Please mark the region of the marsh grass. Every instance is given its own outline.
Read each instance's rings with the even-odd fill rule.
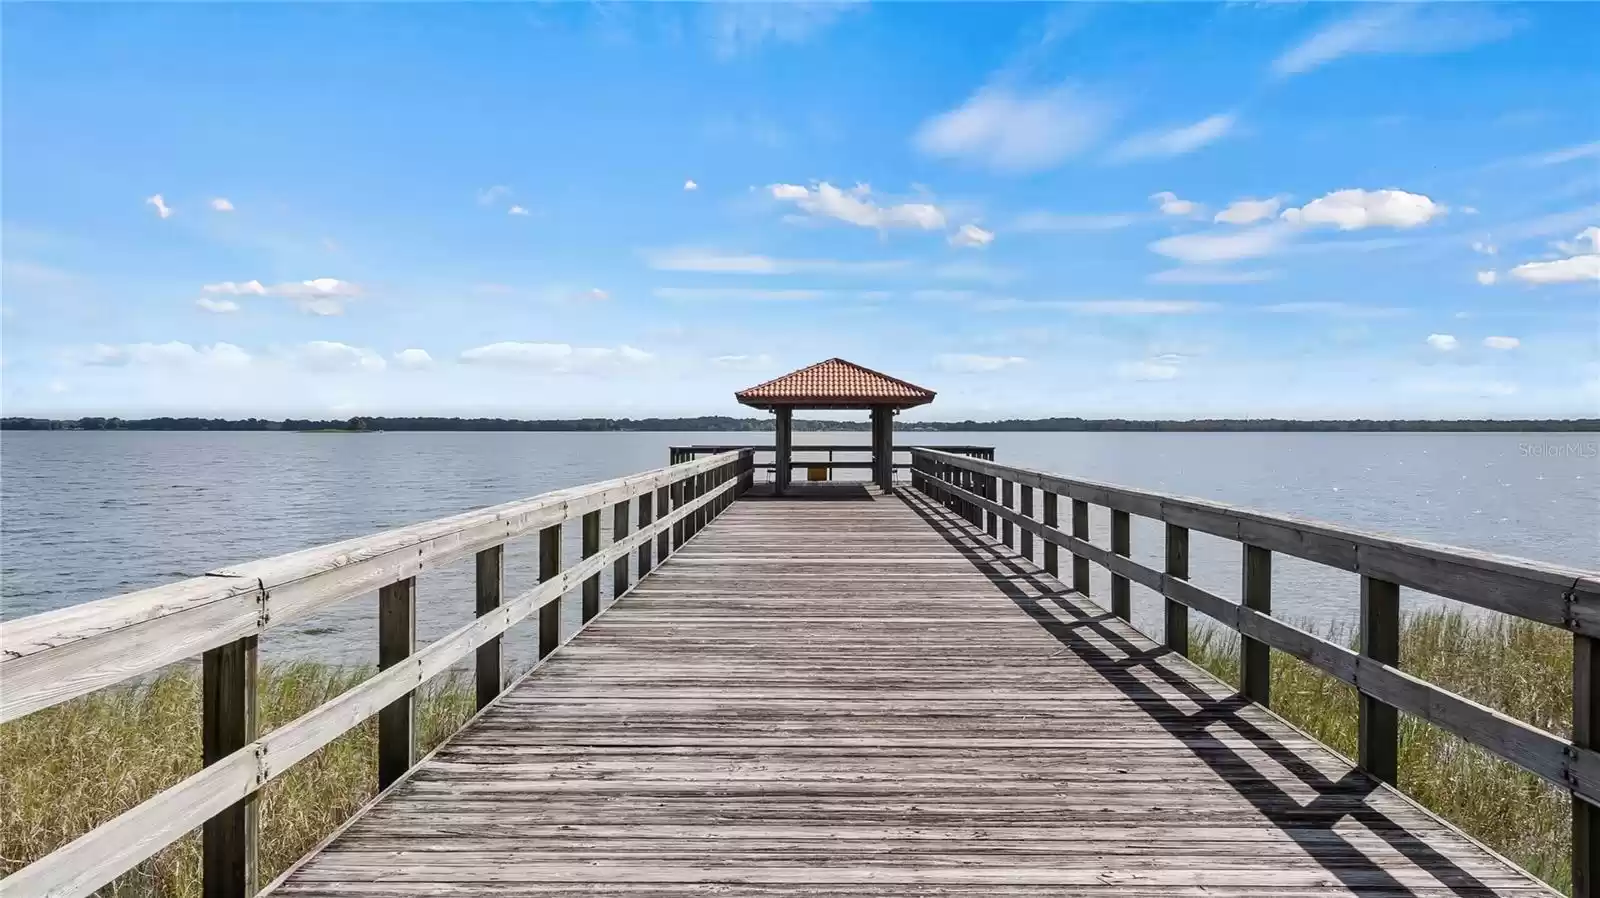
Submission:
[[[173,667],[138,685],[104,690],[0,726],[0,875],[7,875],[200,770],[200,675],[197,667]],[[263,789],[260,823],[259,870],[263,886],[343,822],[376,792],[376,724],[372,718],[306,759]],[[263,733],[294,719],[369,678],[373,670],[309,663],[263,666],[259,676],[258,715]],[[199,839],[197,831],[176,842],[103,889],[101,894],[115,896],[199,896]],[[424,687],[418,702],[418,743],[423,752],[438,744],[474,712],[475,700],[470,680],[448,675]]]
[[[1551,885],[1570,893],[1570,807],[1567,793],[1430,724],[1402,714],[1399,787],[1406,794]],[[1540,624],[1502,616],[1475,616],[1451,610],[1432,610],[1408,616],[1402,626],[1401,667],[1409,673],[1553,733],[1569,738],[1571,730],[1571,635]],[[1353,758],[1357,752],[1357,691],[1291,656],[1273,652],[1272,710],[1340,753]],[[1238,635],[1209,625],[1195,629],[1191,637],[1192,659],[1227,683],[1238,685]],[[1347,628],[1321,628],[1322,637],[1354,647],[1354,636]]]

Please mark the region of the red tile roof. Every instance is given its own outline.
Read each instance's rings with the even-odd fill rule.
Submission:
[[[736,398],[740,403],[760,407],[787,405],[830,407],[864,407],[874,405],[888,405],[903,408],[932,402],[935,392],[839,358],[832,358],[736,393]]]

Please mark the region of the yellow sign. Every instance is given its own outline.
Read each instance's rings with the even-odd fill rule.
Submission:
[[[828,480],[828,468],[819,466],[813,466],[808,468],[808,481],[824,481]]]

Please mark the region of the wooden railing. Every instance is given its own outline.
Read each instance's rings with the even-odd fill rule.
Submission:
[[[500,636],[517,622],[537,613],[540,661],[560,647],[560,598],[580,588],[584,623],[599,613],[601,572],[611,563],[616,595],[628,590],[630,558],[636,553],[640,577],[690,538],[751,484],[753,453],[741,449],[661,469],[570,489],[209,573],[201,577],[0,624],[0,723],[201,655],[203,770],[0,881],[0,896],[86,896],[197,827],[201,827],[205,896],[252,896],[256,890],[256,797],[265,784],[374,714],[378,716],[378,785],[381,791],[399,779],[416,763],[415,689],[473,653],[480,710],[505,688]],[[268,630],[373,590],[379,591],[379,673],[309,713],[266,734],[258,734],[255,716],[257,639]],[[418,573],[475,554],[477,619],[424,647],[415,646]],[[502,594],[503,546],[508,540],[538,531],[540,585],[507,600]],[[560,557],[562,524],[581,518],[582,559],[564,568]],[[601,548],[601,514],[612,512],[612,542]],[[637,499],[637,527],[629,520]]]
[[[833,470],[871,470],[873,466],[871,459],[872,447],[866,444],[827,444],[813,445],[795,444],[792,448],[791,469],[821,467]],[[754,469],[772,472],[777,468],[774,445],[691,445],[669,447],[671,461],[675,464],[703,456],[727,452],[748,450],[767,456],[767,460],[756,459]],[[935,447],[939,450],[989,460],[994,460],[995,447],[950,445]],[[912,468],[910,454],[921,446],[897,446],[892,447],[896,459],[904,456],[906,460],[893,462],[893,469],[904,470]],[[859,458],[837,459],[836,455],[863,456]]]
[[[1600,895],[1600,623],[1600,573],[1372,534],[1335,525],[1252,511],[1212,502],[1063,477],[930,449],[915,449],[911,484],[1010,547],[1020,531],[1022,553],[1032,559],[1034,537],[1042,541],[1045,572],[1059,576],[1059,546],[1073,557],[1071,588],[1088,597],[1091,561],[1111,573],[1111,614],[1131,622],[1129,583],[1139,583],[1165,598],[1164,646],[1187,656],[1190,608],[1241,634],[1240,694],[1268,706],[1272,648],[1284,652],[1354,687],[1359,693],[1358,766],[1391,785],[1397,778],[1400,712],[1416,716],[1570,792],[1572,797],[1574,896]],[[1573,733],[1570,740],[1537,728],[1400,670],[1400,587],[1410,588],[1571,631],[1574,640]],[[1361,574],[1358,652],[1321,638],[1271,616],[1272,560],[1274,552]],[[1189,583],[1190,530],[1235,540],[1242,545],[1242,583],[1238,603]],[[1130,559],[1130,514],[1165,522],[1165,570],[1154,570]],[[1109,549],[1090,542],[1089,506],[1107,507],[1111,516]],[[1058,501],[1071,501],[1070,532],[1061,528]],[[1041,518],[1034,514],[1034,490],[1040,491]]]

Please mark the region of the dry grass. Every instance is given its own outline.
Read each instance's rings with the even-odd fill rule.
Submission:
[[[14,871],[199,770],[199,669],[175,667],[140,685],[102,691],[0,726],[0,876]],[[344,821],[376,792],[376,725],[370,720],[306,759],[266,787],[262,800],[259,862],[263,885]],[[296,718],[365,680],[372,670],[306,663],[262,667],[258,712],[264,732]],[[191,833],[101,891],[114,896],[199,896],[199,835]],[[466,678],[445,677],[426,687],[418,703],[420,747],[426,751],[452,733],[474,710],[473,688]]]
[[[1402,715],[1399,786],[1405,793],[1555,887],[1570,892],[1570,808],[1567,793],[1427,723]],[[1410,673],[1551,732],[1571,735],[1571,635],[1539,624],[1501,616],[1470,616],[1456,611],[1431,611],[1409,616],[1402,627],[1401,667]],[[1274,652],[1271,700],[1274,711],[1344,755],[1354,757],[1357,750],[1357,696],[1354,689],[1289,656]],[[1190,641],[1194,660],[1228,683],[1238,683],[1238,637],[1233,632],[1205,626],[1194,631]],[[1322,630],[1323,637],[1354,646],[1349,630]]]

